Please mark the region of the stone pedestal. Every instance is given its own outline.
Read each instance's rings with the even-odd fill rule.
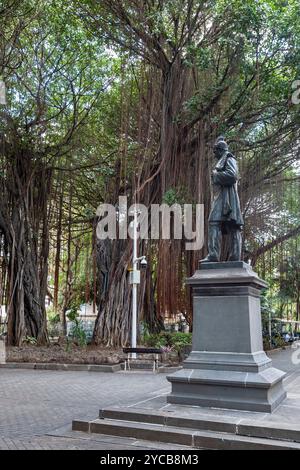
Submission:
[[[187,282],[193,288],[193,307],[194,311],[193,328],[193,345],[191,354],[184,362],[183,369],[167,377],[172,385],[172,392],[167,398],[168,403],[268,412],[272,412],[286,396],[282,383],[285,373],[272,367],[272,362],[263,351],[260,300],[260,290],[268,285],[259,278],[249,265],[243,262],[227,262],[225,263],[200,263],[199,268]]]

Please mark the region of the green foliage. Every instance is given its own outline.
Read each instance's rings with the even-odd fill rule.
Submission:
[[[170,206],[174,204],[178,204],[183,205],[184,203],[188,203],[189,199],[190,199],[186,188],[182,187],[179,187],[175,188],[171,188],[167,190],[163,196],[162,201],[164,203]]]
[[[79,346],[83,347],[87,345],[87,336],[82,322],[79,318],[79,314],[78,311],[79,307],[75,305],[73,305],[67,315],[68,320],[72,322],[72,323],[69,336],[75,341],[77,342]]]
[[[33,337],[29,336],[26,336],[24,340],[22,341],[26,344],[31,345],[35,345],[33,346],[37,345],[37,339]]]
[[[266,289],[262,291],[261,300],[261,310],[263,321],[268,321],[269,318],[274,318],[275,316],[275,311],[272,306],[272,303],[269,297],[268,298],[268,293],[267,289]]]
[[[300,306],[300,272],[299,263],[300,259],[299,250],[299,235],[293,239],[289,240],[285,243],[284,257],[281,250],[277,250],[271,254],[273,269],[262,272],[262,264],[258,262],[256,269],[267,281],[269,285],[269,290],[263,294],[262,301],[262,311],[263,329],[267,332],[269,318],[271,317],[273,330],[278,330],[280,325],[280,321],[274,321],[274,318],[283,319],[299,320]],[[277,333],[274,331],[273,334]]]
[[[200,127],[204,148],[215,132],[224,132],[243,153],[243,185],[245,207],[249,201],[257,218],[255,199],[260,203],[268,200],[271,193],[267,188],[263,194],[249,191],[259,166],[261,180],[268,182],[268,175],[277,175],[285,168],[284,177],[297,176],[292,166],[296,160],[299,119],[299,107],[290,105],[291,84],[300,74],[300,39],[299,0],[224,0],[193,2],[174,0],[143,2],[47,1],[13,2],[14,12],[1,23],[1,47],[3,59],[0,66],[7,88],[9,120],[0,118],[0,128],[11,149],[28,147],[36,166],[33,171],[41,175],[43,167],[52,174],[51,200],[47,201],[49,213],[58,214],[59,187],[63,188],[63,227],[59,283],[59,304],[63,305],[66,298],[76,303],[67,317],[73,322],[73,334],[84,344],[84,332],[77,315],[77,306],[93,295],[94,276],[91,255],[92,224],[97,206],[106,199],[115,197],[116,188],[131,194],[138,172],[146,178],[161,164],[156,149],[161,148],[160,135],[164,135],[161,118],[163,106],[158,96],[163,87],[163,77],[171,77],[173,69],[179,84],[184,76],[184,85],[178,96],[170,96],[177,86],[171,88],[168,98],[170,123],[190,133],[187,140],[183,131],[180,136],[190,148],[187,152],[186,175],[196,174],[200,183],[192,145]],[[263,224],[253,223],[247,212],[247,236],[250,240],[250,252],[299,223],[300,204],[299,194],[292,185],[283,191],[283,196],[276,194],[278,211],[265,211]],[[269,318],[282,314],[285,305],[291,302],[294,313],[299,288],[299,258],[291,244],[287,243],[286,266],[275,281],[274,268],[264,273],[271,285],[272,296],[264,297],[262,307],[263,321],[266,326]],[[200,188],[193,194],[181,170],[178,184],[168,189],[162,198],[167,205],[182,204],[199,195]],[[145,330],[144,339],[176,348],[185,343],[185,338],[170,339],[163,334],[153,337]],[[176,167],[180,159],[173,141],[166,141],[167,145],[174,145],[173,159]],[[6,158],[1,158],[2,175],[9,173]],[[49,314],[49,326],[55,328],[59,319]],[[71,227],[70,251],[66,249],[69,223]],[[55,219],[48,231],[52,237],[57,225]],[[54,264],[55,252],[51,243],[50,264]],[[147,138],[137,132],[149,126]],[[157,81],[157,68],[161,69],[158,83],[152,82],[152,73]],[[65,285],[70,286],[71,296],[65,295]],[[71,272],[66,283],[66,266]],[[36,187],[27,193],[33,198]],[[157,267],[158,254],[151,266]],[[53,288],[54,281],[52,276],[48,285]],[[145,102],[146,113],[141,112]]]
[[[79,315],[79,305],[73,304],[67,313],[66,317],[67,317],[69,321],[74,322],[78,321]]]
[[[146,321],[142,321],[140,324],[141,332],[141,340],[143,344],[146,344],[147,341],[150,336],[151,336],[148,324]]]
[[[70,332],[70,336],[77,342],[79,346],[83,347],[87,345],[87,336],[85,331],[83,327],[82,321],[78,320],[76,321],[74,321],[73,325],[71,327]]]
[[[271,340],[271,346],[270,343],[270,339],[269,335],[265,335],[263,338],[263,346],[265,351],[272,349],[283,348],[284,348],[286,344],[284,340],[280,334],[273,334]]]
[[[271,321],[272,339],[280,335],[280,328],[278,324],[274,319],[278,317],[278,313],[274,307],[274,296],[268,289],[262,290],[261,301],[261,308],[262,326],[263,334],[264,338],[269,337],[269,331],[270,323]]]
[[[178,352],[184,347],[192,343],[192,334],[190,333],[175,332],[173,333],[166,332],[162,332],[157,334],[150,334],[144,338],[145,344],[146,346],[158,348],[167,348]]]
[[[52,307],[51,307],[47,309],[47,318],[49,323],[54,326],[60,322],[60,317],[58,313],[56,313]]]
[[[192,44],[187,47],[187,54],[185,59],[184,60],[184,64],[188,67],[192,67],[196,66],[199,70],[205,70],[209,68],[212,64],[212,50],[207,47],[201,48],[198,47],[194,44]]]
[[[177,190],[173,188],[172,188],[167,191],[164,194],[162,202],[170,206],[174,204],[174,203],[178,203],[178,197]]]
[[[59,314],[56,313],[53,308],[48,308],[47,311],[47,326],[48,334],[50,338],[58,337],[60,334],[60,318]]]

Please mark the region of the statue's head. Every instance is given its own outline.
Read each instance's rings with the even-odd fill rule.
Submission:
[[[223,136],[219,136],[221,137],[218,137],[214,145],[214,146],[213,150],[216,158],[221,158],[221,157],[225,151],[228,151],[228,146]]]

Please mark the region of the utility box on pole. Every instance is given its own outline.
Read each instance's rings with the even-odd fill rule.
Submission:
[[[135,271],[131,271],[130,274],[129,281],[131,285],[134,284],[140,284],[140,271],[138,270],[133,270]]]

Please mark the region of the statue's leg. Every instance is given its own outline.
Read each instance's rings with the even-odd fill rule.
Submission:
[[[220,223],[215,222],[217,223],[211,223],[209,224],[208,235],[208,249],[209,253],[207,257],[209,261],[218,261],[220,260],[220,256],[221,236],[222,236],[221,231],[221,227]]]
[[[230,246],[229,261],[237,261],[241,260],[241,249],[242,243],[241,230],[237,228],[231,228],[230,231]]]
[[[209,252],[205,259],[200,260],[200,262],[219,262],[220,258],[220,249],[222,233],[221,232],[221,224],[217,222],[211,222],[209,223],[208,232],[208,250]]]

